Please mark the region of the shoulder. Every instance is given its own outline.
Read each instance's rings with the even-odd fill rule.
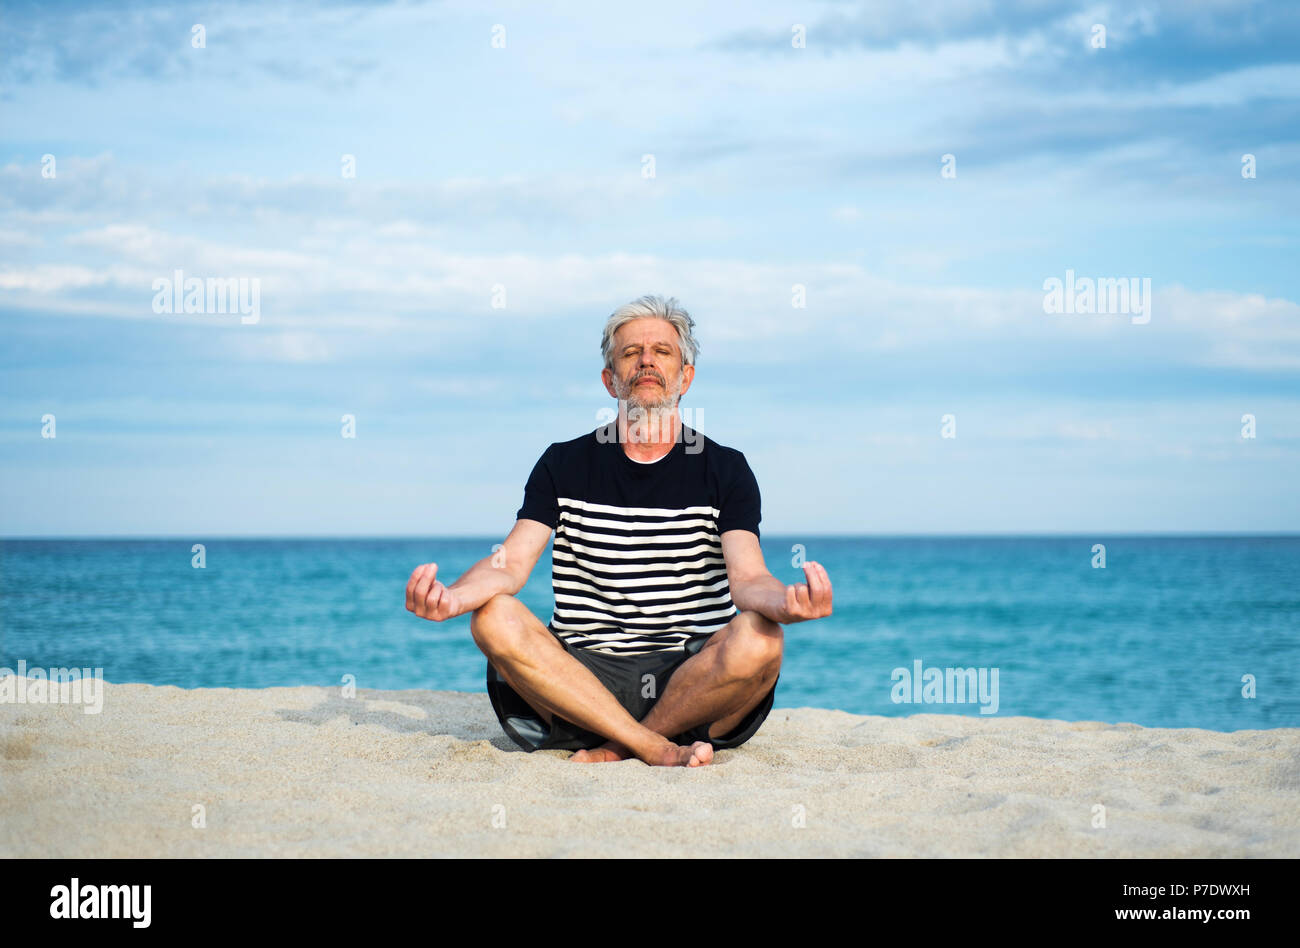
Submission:
[[[551,443],[542,455],[542,459],[561,464],[588,458],[598,444],[598,435],[603,429],[595,429],[571,439]]]
[[[722,444],[695,430],[683,425],[683,438],[689,447],[692,442],[702,445],[702,453],[717,467],[726,474],[748,471],[748,464],[742,451]]]

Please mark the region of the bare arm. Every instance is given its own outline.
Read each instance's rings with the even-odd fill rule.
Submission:
[[[753,610],[782,625],[828,616],[832,611],[832,590],[829,576],[822,565],[811,560],[803,565],[807,582],[788,586],[776,578],[767,570],[757,535],[747,530],[731,530],[722,534],[721,538],[732,600],[740,611]]]
[[[413,571],[406,588],[406,608],[423,618],[439,622],[475,610],[499,593],[515,595],[525,584],[550,538],[552,528],[533,520],[519,519],[499,550],[477,562],[449,587],[437,581],[437,563],[422,564]]]

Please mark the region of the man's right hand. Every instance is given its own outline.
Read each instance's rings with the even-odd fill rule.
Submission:
[[[458,593],[436,580],[437,563],[429,563],[417,567],[410,577],[406,590],[406,608],[422,618],[440,622],[460,615],[463,611]]]

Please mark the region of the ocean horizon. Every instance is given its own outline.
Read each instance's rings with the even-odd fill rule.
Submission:
[[[1120,534],[1087,535],[763,535],[762,544],[770,571],[786,584],[803,581],[799,559],[822,562],[834,585],[834,613],[825,619],[789,625],[776,707],[812,707],[891,716],[932,713],[1128,722],[1151,727],[1196,727],[1222,731],[1300,726],[1300,534]],[[404,609],[404,586],[414,566],[434,560],[448,583],[492,550],[502,537],[208,536],[0,538],[0,668],[100,668],[106,681],[199,687],[343,686],[350,678],[358,688],[484,692],[485,660],[470,638],[467,615],[440,624],[419,619]],[[552,610],[549,545],[519,596],[544,623]]]

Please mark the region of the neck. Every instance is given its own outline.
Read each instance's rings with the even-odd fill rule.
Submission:
[[[645,409],[623,403],[620,407],[618,422],[619,439],[627,456],[640,461],[656,460],[668,454],[680,436],[681,422],[676,405],[669,409]]]

